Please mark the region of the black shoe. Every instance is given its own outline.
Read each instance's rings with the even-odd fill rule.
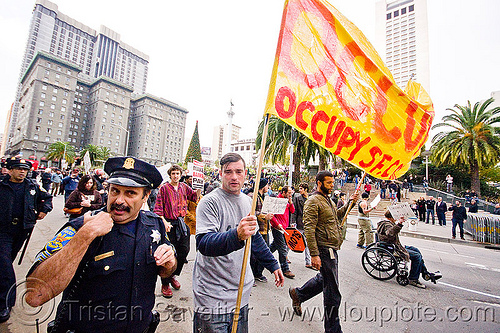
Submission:
[[[429,273],[430,275],[430,280],[435,284],[438,279],[442,278],[442,274],[438,271],[434,272],[436,273]]]
[[[6,322],[10,317],[10,309],[7,308],[5,309],[0,310],[0,323]]]

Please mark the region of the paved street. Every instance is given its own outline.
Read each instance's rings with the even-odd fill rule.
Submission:
[[[420,248],[429,271],[440,270],[444,276],[437,285],[425,282],[427,289],[423,290],[410,286],[402,287],[393,279],[389,281],[376,281],[364,272],[360,262],[363,251],[356,248],[357,229],[348,229],[347,238],[339,254],[340,262],[340,285],[343,298],[340,313],[344,332],[437,332],[500,332],[500,251],[459,243],[447,243],[418,238],[400,237],[403,243]],[[266,284],[259,283],[253,290],[250,302],[250,328],[252,332],[287,331],[322,332],[322,298],[319,296],[303,304],[304,317],[300,318],[292,315],[291,303],[288,294],[288,287],[301,285],[316,273],[304,267],[303,254],[290,253],[291,269],[297,276],[294,280],[286,279],[284,288],[278,290],[271,282],[271,273],[265,273],[270,281]],[[190,282],[195,253],[193,249],[188,258],[189,262],[179,280],[182,284],[181,290],[175,291],[173,299],[166,299],[161,296],[159,283],[156,290],[158,310],[162,313],[162,322],[157,332],[192,332],[192,295]],[[62,212],[62,196],[54,198],[55,210],[38,223],[24,262],[21,266],[16,266],[18,281],[22,281],[36,253],[65,221]],[[50,303],[35,311],[18,302],[8,323],[0,324],[0,332],[37,332],[33,324],[36,318],[43,318],[46,313],[53,319],[54,314]],[[45,332],[45,324],[41,324],[41,332]],[[194,238],[192,238],[192,250],[194,247]]]

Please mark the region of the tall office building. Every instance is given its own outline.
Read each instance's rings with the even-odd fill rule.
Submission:
[[[230,136],[226,134],[228,134],[229,124],[227,123],[224,125],[214,126],[211,154],[212,152],[212,160],[215,161],[220,159],[224,155],[222,154],[226,153],[230,151],[224,151],[224,147],[229,147],[233,141],[239,140],[239,134],[241,127],[238,126],[231,123],[231,129]],[[229,138],[230,142],[226,143]]]
[[[101,26],[99,32],[59,12],[57,5],[47,0],[36,0],[30,25],[28,39],[24,56],[21,67],[19,82],[9,127],[9,147],[13,145],[12,139],[18,127],[19,111],[19,101],[21,97],[21,81],[37,53],[41,51],[51,54],[80,68],[80,76],[86,76],[90,78],[107,77],[131,88],[133,92],[143,95],[146,91],[149,57],[136,49],[122,42],[119,34],[104,26]]]
[[[429,93],[430,87],[429,62],[429,50],[427,8],[426,0],[383,0],[376,3],[376,41],[377,50],[381,55],[393,75],[396,82],[400,88],[404,89],[408,81],[411,77],[422,85]]]
[[[147,94],[133,97],[131,103],[130,126],[129,155],[135,156],[155,165],[162,165],[168,163],[182,163],[182,152],[184,144],[184,137],[186,122],[187,110],[174,103],[162,98]]]

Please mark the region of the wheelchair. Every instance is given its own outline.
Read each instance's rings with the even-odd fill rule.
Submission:
[[[361,258],[362,265],[367,274],[368,274],[375,279],[380,280],[388,280],[396,276],[396,280],[400,285],[405,286],[409,284],[409,278],[408,280],[409,273],[406,260],[395,255],[395,246],[389,243],[378,241],[367,246]]]

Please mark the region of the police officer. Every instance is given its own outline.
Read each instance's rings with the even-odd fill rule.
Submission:
[[[11,289],[15,284],[16,280],[13,266],[13,262],[17,254],[33,229],[37,219],[43,219],[52,209],[52,196],[40,188],[33,180],[26,178],[28,172],[32,166],[30,162],[26,160],[14,157],[7,160],[6,166],[9,171],[7,175],[3,176],[0,181],[0,322],[4,322],[10,318],[10,309],[15,303],[15,288]]]
[[[157,276],[169,277],[176,268],[175,254],[166,236],[165,226],[158,216],[150,212],[141,210],[142,205],[146,202],[152,189],[160,185],[162,178],[156,167],[133,157],[117,157],[108,159],[104,168],[106,173],[110,175],[107,207],[93,216],[89,213],[67,223],[36,257],[35,262],[28,275],[26,301],[33,306],[38,306],[63,292],[62,300],[58,307],[55,323],[51,326],[53,332],[146,332],[155,318],[152,311],[155,302],[155,288]]]

